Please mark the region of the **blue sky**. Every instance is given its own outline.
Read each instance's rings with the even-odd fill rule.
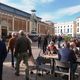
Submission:
[[[43,21],[49,20],[55,22],[59,22],[72,21],[76,19],[78,17],[80,17],[80,0],[0,0],[0,2],[4,3],[11,6],[27,12],[30,13],[32,12],[29,10],[34,9],[37,11],[36,14],[37,16],[41,17]]]

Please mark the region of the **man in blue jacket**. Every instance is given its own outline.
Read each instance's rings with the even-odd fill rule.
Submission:
[[[60,61],[64,62],[68,62],[69,60],[70,64],[71,72],[72,76],[72,80],[74,79],[74,74],[76,70],[77,66],[76,61],[77,59],[75,54],[74,51],[69,48],[69,46],[70,48],[69,43],[65,42],[63,44],[64,47],[60,49],[58,55],[59,53],[59,57]]]
[[[3,67],[3,63],[7,55],[7,51],[5,43],[1,40],[0,41],[0,80],[2,80],[2,75]]]

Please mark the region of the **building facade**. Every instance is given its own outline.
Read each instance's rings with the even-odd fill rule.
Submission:
[[[76,36],[79,36],[80,38],[80,17],[76,19]]]
[[[74,37],[76,32],[75,29],[76,28],[75,21],[73,21],[69,22],[57,23],[54,24],[55,31],[55,35],[68,35]]]
[[[42,22],[40,17],[35,16],[35,19],[34,17],[32,21],[32,19],[33,15],[32,17],[33,14],[30,14],[23,11],[17,9],[4,4],[0,3],[0,36],[6,36],[10,33],[14,32],[12,31],[18,32],[20,30],[24,30],[24,32],[31,34],[33,31],[37,34],[46,34],[46,33],[48,29],[51,33],[51,35],[54,31],[52,33],[52,29],[50,28],[51,26],[49,24]],[[33,26],[34,24],[34,28]]]
[[[54,24],[51,22],[47,23],[49,22],[40,22],[38,28],[39,26],[38,30],[39,28],[39,32],[37,33],[45,35],[43,34],[49,34],[54,35],[54,31],[53,27],[54,29]]]

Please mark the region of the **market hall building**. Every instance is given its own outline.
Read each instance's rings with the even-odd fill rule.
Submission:
[[[0,4],[0,36],[7,36],[8,34],[14,32],[12,31],[18,32],[19,30],[23,30],[28,33],[31,34],[32,32],[38,34],[46,34],[49,30],[50,34],[53,34],[54,33],[53,28],[53,24],[48,24],[41,21],[41,18],[36,16],[34,19],[30,19],[34,17],[34,13],[30,14],[28,13],[17,9],[9,6],[5,4],[1,3]]]

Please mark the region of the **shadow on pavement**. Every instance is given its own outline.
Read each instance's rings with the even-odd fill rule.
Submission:
[[[8,65],[7,67],[5,63],[4,62],[3,75],[3,80],[25,80],[25,76],[24,72],[20,70],[20,76],[16,76],[15,73],[15,69]]]

